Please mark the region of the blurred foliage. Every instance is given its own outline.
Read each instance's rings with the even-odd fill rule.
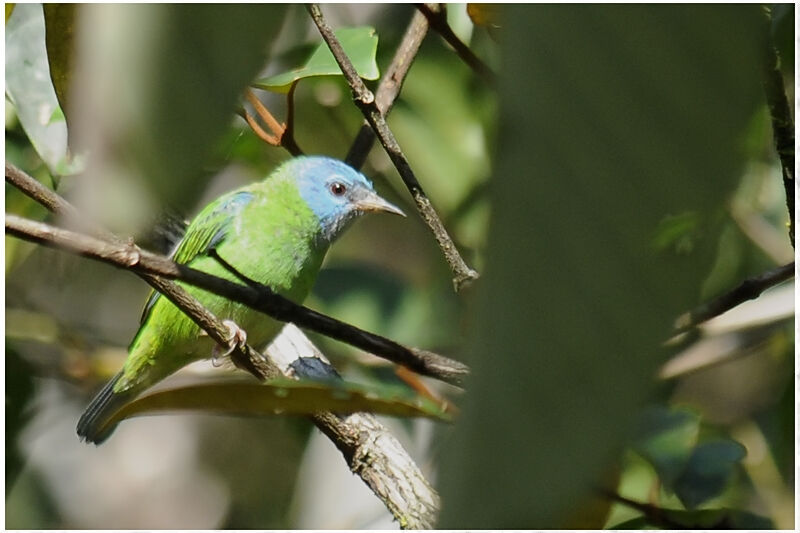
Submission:
[[[769,118],[751,71],[746,7],[529,7],[448,6],[448,20],[456,33],[496,70],[511,72],[497,94],[484,85],[436,34],[427,35],[388,121],[410,162],[467,261],[484,275],[475,290],[455,295],[440,251],[420,218],[369,217],[355,225],[332,249],[307,305],[390,338],[450,355],[470,355],[477,375],[469,386],[456,431],[477,426],[467,451],[447,426],[433,433],[424,422],[403,422],[399,435],[425,469],[447,463],[437,476],[447,504],[442,525],[544,527],[558,511],[588,527],[792,527],[794,516],[794,328],[785,317],[741,335],[721,363],[654,385],[654,369],[676,350],[658,350],[676,314],[794,256],[785,232],[786,211]],[[188,219],[214,196],[265,175],[289,154],[265,144],[234,113],[245,85],[301,68],[322,45],[302,6],[77,6],[74,17],[35,5],[6,6],[6,159],[86,208],[106,210],[99,219],[163,252],[176,237],[157,223],[164,211]],[[127,419],[111,440],[97,449],[77,442],[73,426],[92,393],[122,362],[148,290],[137,278],[89,261],[6,238],[6,526],[12,528],[290,528],[304,514],[340,528],[388,525],[385,513],[357,522],[338,522],[338,511],[357,496],[337,489],[311,507],[295,491],[298,472],[316,460],[305,453],[311,426],[299,418],[180,415]],[[344,157],[363,120],[341,76],[309,77],[295,90],[296,140],[305,152]],[[374,27],[377,68],[385,73],[413,11],[412,5],[324,5],[334,29]],[[401,386],[390,366],[347,345],[311,335],[352,386],[391,392]],[[384,151],[376,145],[363,169],[381,195],[413,214],[414,205]],[[794,6],[773,6],[773,36],[781,57],[789,99],[793,99]],[[621,504],[592,497],[586,487],[598,479],[624,497],[655,506],[668,523]],[[65,100],[71,140],[92,146],[86,173],[69,173],[64,113],[56,111]],[[7,184],[6,211],[37,219],[49,218],[43,209]],[[266,92],[261,97],[275,117],[286,116],[285,96]],[[502,348],[475,339],[488,330],[520,344]],[[480,475],[481,483],[460,483],[452,465],[469,475]],[[141,225],[108,222],[135,210]],[[339,455],[319,473],[346,468]],[[452,488],[458,484],[475,492],[459,498]],[[476,503],[481,486],[495,493]],[[509,372],[481,383],[501,367]],[[14,60],[14,49],[31,60]]]

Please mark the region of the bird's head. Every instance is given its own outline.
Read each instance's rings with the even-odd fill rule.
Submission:
[[[401,210],[381,197],[375,192],[371,182],[360,173],[341,161],[326,157],[316,156],[307,156],[291,160],[288,164],[292,166],[291,173],[295,178],[300,195],[319,219],[323,238],[330,243],[356,218],[364,213],[381,211],[405,216]]]

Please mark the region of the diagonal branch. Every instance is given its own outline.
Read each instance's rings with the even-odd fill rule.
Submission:
[[[791,110],[784,88],[784,81],[780,69],[780,58],[771,37],[771,9],[767,6],[763,6],[765,33],[764,67],[762,83],[770,113],[776,150],[780,160],[787,207],[789,214],[789,235],[793,248],[795,243],[795,177],[794,173],[795,155],[795,136]]]
[[[388,115],[403,85],[405,78],[428,31],[428,22],[424,15],[415,10],[409,25],[389,67],[382,77],[375,95],[376,104],[382,116]],[[345,159],[347,163],[357,169],[362,167],[367,156],[374,143],[375,134],[368,121],[365,120]]]
[[[754,299],[769,288],[794,277],[796,263],[792,262],[786,265],[773,269],[751,278],[745,279],[739,286],[711,301],[703,304],[691,311],[680,316],[676,321],[675,327],[678,332],[684,332],[701,323],[720,315],[746,301]]]
[[[433,233],[454,275],[454,286],[457,291],[467,282],[478,278],[478,273],[467,266],[413,172],[397,141],[388,126],[384,117],[376,104],[374,95],[366,86],[359,76],[330,27],[325,21],[318,4],[308,4],[307,9],[339,65],[352,90],[355,103],[372,127],[381,143],[397,169],[401,177],[412,195],[421,216]]]
[[[449,25],[446,17],[445,4],[417,4],[417,7],[424,15],[428,20],[430,27],[440,34],[445,41],[452,46],[457,54],[469,67],[492,87],[496,86],[497,82],[497,77],[490,67],[484,62],[465,44],[460,40]]]
[[[74,253],[140,274],[180,280],[244,304],[282,322],[290,322],[360,348],[425,375],[453,384],[459,384],[468,371],[467,367],[459,362],[425,350],[406,347],[387,338],[371,333],[295,303],[263,286],[258,287],[243,285],[176,263],[168,258],[141,249],[132,242],[114,243],[13,215],[6,214],[6,233],[38,244],[65,249]],[[227,343],[229,332],[223,325],[221,338],[211,337],[223,344]]]
[[[344,418],[328,413],[319,413],[310,417],[314,423],[339,449],[351,470],[365,482],[403,527],[411,529],[428,529],[434,527],[439,505],[439,497],[398,441],[373,416],[366,414],[354,414]],[[139,275],[173,302],[217,341],[225,344],[227,334],[224,325],[189,294],[173,282],[147,274]],[[53,212],[86,225],[79,217],[77,210],[60,196],[12,165],[6,162],[6,180]],[[236,350],[232,356],[239,363],[261,380],[287,374],[285,369],[275,364],[271,358],[264,357],[247,345],[244,357]],[[297,328],[287,328],[296,335],[287,338],[301,339],[292,341],[292,346],[283,346],[281,364],[301,356],[312,355],[319,357],[319,353]],[[92,232],[116,243],[121,243],[120,239],[103,228],[93,226]],[[312,347],[311,354],[303,353],[302,339]]]

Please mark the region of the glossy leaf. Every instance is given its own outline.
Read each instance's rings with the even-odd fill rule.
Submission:
[[[449,421],[449,415],[431,401],[411,394],[408,390],[400,387],[366,388],[362,386],[343,382],[327,383],[281,379],[264,384],[238,381],[199,383],[178,388],[156,391],[139,398],[124,407],[114,415],[108,424],[114,424],[131,417],[182,411],[195,411],[220,414],[261,416],[280,414],[311,414],[321,411],[330,411],[338,413],[369,412],[394,416],[413,417],[427,417]]]
[[[335,32],[337,37],[360,77],[369,80],[376,80],[380,75],[376,60],[378,37],[374,28],[365,26],[353,28],[341,28]],[[254,87],[280,93],[286,93],[295,81],[306,78],[316,76],[343,75],[327,45],[322,41],[314,51],[307,62],[301,67],[269,77],[260,79],[253,83]]]

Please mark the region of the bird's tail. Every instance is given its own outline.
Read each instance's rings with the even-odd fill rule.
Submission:
[[[106,423],[112,415],[132,398],[136,394],[131,392],[114,392],[114,386],[123,374],[120,372],[105,385],[92,400],[79,420],[77,427],[77,433],[82,440],[98,445],[105,441],[115,429],[116,424],[106,427]]]

